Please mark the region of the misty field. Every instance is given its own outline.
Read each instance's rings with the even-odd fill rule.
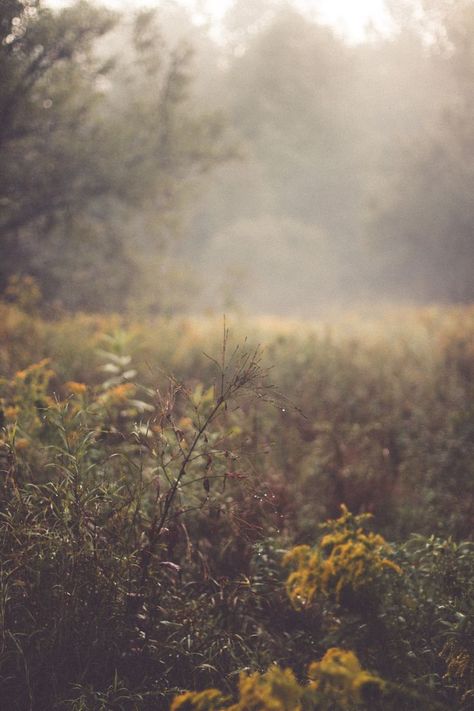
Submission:
[[[474,1],[463,0],[0,0],[0,711],[474,711]]]
[[[4,709],[178,709],[278,709],[471,709],[474,695],[474,633],[473,462],[474,312],[472,308],[397,309],[377,315],[343,315],[327,324],[267,319],[229,320],[225,334],[221,319],[174,318],[141,323],[114,316],[71,315],[48,321],[5,303],[0,307],[1,507],[1,696]]]

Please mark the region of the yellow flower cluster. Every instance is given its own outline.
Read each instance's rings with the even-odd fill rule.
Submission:
[[[341,517],[324,525],[330,531],[323,536],[318,546],[313,548],[307,545],[296,546],[285,555],[283,562],[293,568],[286,582],[287,592],[294,606],[298,608],[309,604],[318,596],[322,596],[332,598],[339,603],[343,594],[349,592],[367,590],[379,579],[384,571],[390,570],[399,574],[403,571],[387,556],[392,549],[382,536],[370,532],[366,533],[360,525],[368,516],[353,516],[343,504]]]
[[[11,421],[15,421],[17,419],[20,412],[20,407],[17,405],[13,406],[6,406],[4,410],[4,415],[6,419],[7,420]]]
[[[272,711],[300,711],[304,688],[300,686],[293,672],[289,669],[282,669],[276,665],[271,667],[263,674],[256,672],[250,675],[241,675],[239,683],[239,699],[236,704],[229,707],[229,711],[265,710]]]
[[[15,440],[15,448],[17,451],[21,451],[27,449],[30,445],[30,441],[26,437],[22,437]]]
[[[0,378],[0,409],[5,419],[4,428],[6,434],[5,438],[18,452],[29,448],[35,433],[39,432],[42,425],[40,410],[52,406],[54,402],[47,392],[50,380],[55,375],[49,366],[49,359],[44,359],[21,370],[17,371],[12,379]]]
[[[300,686],[293,672],[289,669],[282,669],[276,665],[271,667],[264,673],[241,674],[239,681],[239,700],[234,704],[229,705],[229,701],[217,689],[210,689],[200,692],[187,692],[175,698],[171,706],[171,711],[302,711],[301,700],[305,688]]]
[[[127,400],[135,394],[136,386],[131,383],[123,383],[108,389],[101,397],[100,400],[105,403],[118,405],[127,402]]]
[[[47,383],[54,373],[54,372],[46,367],[51,362],[47,357],[38,362],[31,365],[26,368],[15,373],[15,380],[20,381],[25,381],[30,378],[34,379],[36,382]]]
[[[171,711],[218,711],[223,708],[226,700],[218,689],[207,689],[200,692],[185,692],[174,699],[171,705]]]
[[[171,706],[171,711],[303,711],[313,711],[354,709],[376,695],[383,692],[385,682],[377,676],[363,670],[355,654],[350,651],[334,648],[327,651],[321,661],[312,663],[308,670],[308,684],[300,684],[292,671],[275,665],[269,668],[265,673],[241,674],[239,682],[239,697],[236,703],[230,705],[227,699],[216,689],[210,689],[200,692],[187,692],[175,698]]]
[[[363,670],[357,657],[352,651],[348,651],[337,648],[333,648],[328,650],[320,662],[314,662],[310,665],[308,675],[310,679],[310,688],[317,691],[323,698],[331,701],[343,709],[351,708],[355,705],[362,704],[369,699],[383,692],[384,682],[380,677]]]
[[[87,385],[83,383],[74,381],[67,381],[65,385],[66,390],[72,394],[80,396],[84,395],[87,391]]]

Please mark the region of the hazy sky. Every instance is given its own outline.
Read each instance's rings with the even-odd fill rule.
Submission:
[[[370,22],[379,31],[389,30],[389,22],[385,12],[383,0],[294,0],[296,4],[307,12],[313,13],[324,22],[336,26],[349,40],[356,41],[363,39],[365,29]],[[193,8],[201,7],[210,15],[218,26],[220,20],[231,3],[231,0],[176,0],[176,3]],[[106,4],[122,9],[134,7],[160,5],[159,0],[101,0]],[[53,7],[68,4],[67,0],[49,0],[48,4]]]
[[[295,4],[308,12],[313,13],[326,23],[337,26],[351,40],[358,40],[363,38],[365,29],[368,23],[372,23],[377,29],[383,30],[388,28],[388,20],[383,0],[294,0]],[[217,18],[221,17],[231,2],[227,0],[202,0],[202,4]],[[183,0],[183,4],[187,3]]]

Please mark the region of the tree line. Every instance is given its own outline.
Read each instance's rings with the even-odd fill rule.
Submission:
[[[387,34],[368,32],[365,41],[356,45],[288,2],[236,0],[226,15],[218,36],[181,7],[169,3],[151,11],[117,13],[82,0],[57,12],[37,1],[1,0],[0,89],[0,247],[0,291],[4,292],[13,275],[35,276],[45,302],[76,309],[117,309],[136,306],[154,312],[193,307],[239,305],[249,309],[308,315],[327,303],[369,299],[461,302],[474,297],[472,189],[474,185],[473,134],[474,6],[467,0],[424,0],[421,14],[415,1],[387,2],[393,29]]]

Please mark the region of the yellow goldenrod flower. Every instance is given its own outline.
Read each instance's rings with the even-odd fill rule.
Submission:
[[[239,684],[239,701],[235,705],[230,707],[229,711],[247,711],[247,709],[264,709],[268,711],[301,711],[301,703],[303,688],[299,684],[293,672],[289,669],[282,669],[275,664],[263,674],[256,672],[249,675],[241,674]]]
[[[186,692],[176,697],[171,704],[171,711],[218,711],[226,701],[223,695],[216,689],[208,689],[201,692]]]
[[[15,421],[17,418],[20,412],[20,407],[16,406],[9,406],[4,409],[4,414],[6,419],[11,421]]]
[[[130,383],[124,383],[113,387],[108,390],[102,395],[101,400],[111,404],[118,404],[126,402],[130,397],[134,395],[136,389],[134,384]]]
[[[309,683],[300,684],[292,670],[273,665],[264,673],[241,674],[239,679],[238,700],[232,705],[217,689],[209,689],[199,692],[187,692],[175,698],[171,706],[171,711],[303,711],[317,711],[322,708],[337,711],[354,709],[367,700],[383,693],[385,684],[381,678],[364,670],[353,652],[336,648],[327,651],[321,660],[310,665],[308,672]]]
[[[45,358],[40,361],[29,366],[23,370],[17,371],[14,377],[19,380],[26,380],[27,376],[32,375],[38,373],[46,367],[50,362],[50,358]],[[49,377],[52,373],[52,371],[47,370],[46,373]]]
[[[398,574],[402,572],[399,566],[387,556],[391,551],[391,547],[382,536],[370,532],[366,533],[358,524],[368,516],[355,517],[343,505],[341,517],[326,524],[331,531],[323,536],[318,546],[314,548],[307,546],[298,546],[289,551],[282,560],[284,564],[294,568],[287,579],[286,586],[288,594],[294,606],[298,608],[309,604],[319,595],[331,598],[340,603],[344,594],[367,590],[379,579],[384,571],[390,570]]]
[[[325,700],[334,702],[340,708],[353,708],[355,704],[362,703],[369,690],[372,694],[383,691],[384,683],[382,679],[375,675],[363,670],[357,657],[353,652],[337,648],[330,648],[320,661],[312,663],[309,668],[308,675],[310,679],[310,687],[320,693]]]
[[[87,390],[87,386],[86,384],[74,381],[69,381],[65,383],[65,388],[71,393],[77,395],[81,395],[85,394]]]

